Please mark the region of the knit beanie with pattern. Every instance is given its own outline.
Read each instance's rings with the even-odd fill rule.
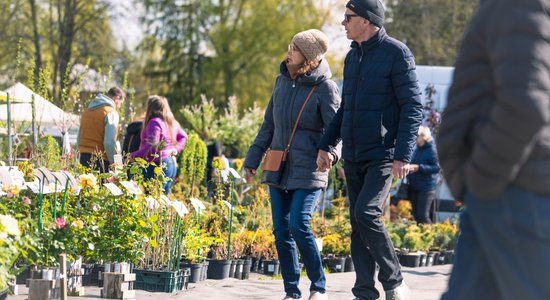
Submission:
[[[329,43],[328,37],[322,31],[315,29],[310,29],[298,33],[293,37],[292,42],[295,45],[308,61],[318,61],[323,59],[325,53],[328,51]]]

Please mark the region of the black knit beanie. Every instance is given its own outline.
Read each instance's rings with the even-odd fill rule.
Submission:
[[[378,27],[382,28],[384,24],[384,11],[385,13],[384,7],[380,0],[350,0],[346,5],[346,7],[353,11],[358,15],[366,19]]]

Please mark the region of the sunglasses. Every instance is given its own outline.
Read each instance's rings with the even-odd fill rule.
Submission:
[[[344,14],[344,21],[345,23],[349,23],[352,17],[359,16],[356,14]]]

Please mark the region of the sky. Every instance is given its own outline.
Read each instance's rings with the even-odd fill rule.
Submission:
[[[117,45],[120,49],[125,45],[130,49],[134,49],[139,43],[143,37],[144,29],[138,17],[144,13],[144,8],[135,4],[133,0],[110,0],[113,7],[110,14],[115,37],[121,42]],[[345,7],[341,3],[343,1],[333,0],[324,0],[326,4],[334,7],[332,12],[335,19],[321,29],[326,33],[330,40],[330,52],[334,54],[337,58],[343,58],[349,49],[350,41],[345,37],[345,33],[343,27],[340,23],[345,11]],[[336,5],[337,1],[341,4]]]

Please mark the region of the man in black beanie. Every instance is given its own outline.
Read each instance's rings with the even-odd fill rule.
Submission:
[[[350,203],[350,216],[352,228],[351,251],[356,273],[356,281],[352,291],[357,299],[365,300],[378,299],[379,293],[375,286],[374,276],[376,264],[380,266],[378,278],[386,292],[386,299],[399,300],[408,300],[410,292],[402,277],[399,262],[391,241],[381,219],[383,205],[388,196],[393,176],[402,179],[407,175],[422,115],[421,94],[416,77],[414,57],[409,49],[402,43],[387,35],[384,28],[384,8],[380,0],[351,0],[346,5],[347,9],[342,24],[345,28],[347,37],[353,41],[345,60],[342,99],[341,105],[320,143],[317,161],[318,168],[322,170],[330,168],[332,160],[328,153],[342,140],[343,146],[342,153]]]

